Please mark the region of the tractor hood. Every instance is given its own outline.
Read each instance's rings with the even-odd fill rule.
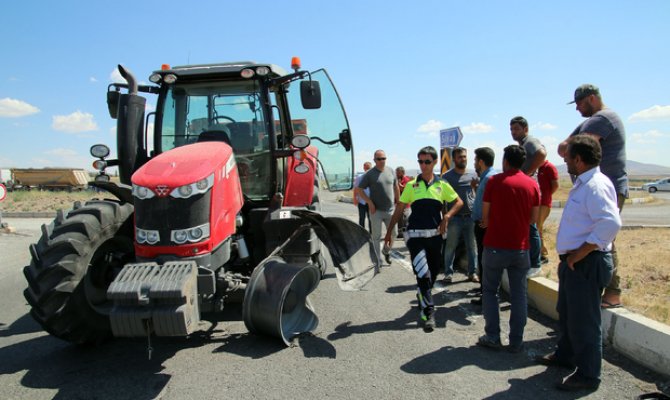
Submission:
[[[132,184],[154,189],[159,185],[168,185],[173,188],[194,183],[208,177],[215,171],[220,170],[222,176],[228,176],[235,165],[232,149],[228,144],[220,142],[205,142],[182,146],[161,154],[152,159],[140,168],[132,177]]]

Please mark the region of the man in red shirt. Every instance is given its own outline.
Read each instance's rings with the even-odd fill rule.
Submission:
[[[545,245],[543,233],[543,226],[550,213],[552,205],[552,197],[558,188],[559,187],[558,174],[557,168],[550,162],[547,159],[538,169],[538,173],[537,178],[541,195],[541,200],[537,225],[541,240],[541,263],[544,264],[548,263],[548,251]]]
[[[483,311],[485,322],[485,334],[479,338],[478,345],[497,349],[502,347],[500,337],[499,304],[497,296],[504,269],[508,272],[510,291],[511,312],[508,351],[519,352],[523,349],[523,334],[527,317],[527,281],[526,276],[530,266],[528,226],[537,222],[539,212],[540,198],[539,188],[536,182],[520,170],[526,157],[524,148],[515,144],[504,148],[503,165],[503,173],[492,176],[487,183],[483,198],[482,217],[482,225],[487,229],[484,239],[484,251],[482,261],[484,270],[483,285]]]

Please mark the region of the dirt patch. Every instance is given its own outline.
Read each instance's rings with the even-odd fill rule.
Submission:
[[[57,192],[32,190],[30,191],[14,191],[8,193],[6,199],[0,203],[0,209],[4,212],[54,212],[60,209],[69,210],[76,201],[84,202],[96,198],[102,198],[110,196],[90,190],[75,192]]]
[[[617,237],[616,243],[619,260],[619,273],[622,290],[622,301],[625,307],[649,318],[670,325],[670,269],[667,265],[670,259],[670,249],[667,245],[670,241],[670,229],[664,228],[642,228],[640,229],[622,229]],[[555,241],[558,225],[547,223],[545,227],[544,235],[546,239],[550,262],[543,267],[542,276],[558,282],[557,274],[558,257],[555,251]]]

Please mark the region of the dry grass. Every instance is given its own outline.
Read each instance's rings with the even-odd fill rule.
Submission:
[[[0,203],[0,209],[4,212],[52,212],[60,209],[69,210],[75,201],[79,201],[84,202],[96,198],[104,197],[103,193],[97,193],[93,191],[86,191],[67,193],[69,192],[57,192],[33,190],[31,191],[14,191],[8,193],[4,201]]]
[[[670,256],[670,249],[667,244],[670,243],[670,229],[648,228],[645,229],[624,229],[618,234],[616,242],[619,259],[619,273],[621,285],[623,290],[622,301],[625,307],[649,318],[670,325],[670,269],[666,266]],[[556,224],[546,223],[544,235],[549,253],[550,263],[544,266],[542,275],[554,281],[558,281],[557,274],[558,257],[554,249],[557,228]]]

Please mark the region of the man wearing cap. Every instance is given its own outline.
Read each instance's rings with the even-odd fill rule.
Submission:
[[[535,175],[541,165],[545,162],[547,154],[545,148],[539,140],[529,134],[528,122],[523,116],[516,116],[510,120],[510,130],[512,138],[521,146],[524,148],[527,157],[519,170],[529,176]],[[529,250],[530,264],[529,277],[533,277],[539,275],[541,271],[541,237],[537,226],[534,222],[529,228],[530,252]]]
[[[620,213],[628,193],[628,180],[626,168],[625,131],[623,123],[619,116],[613,111],[604,105],[598,87],[591,84],[583,84],[574,91],[574,100],[568,104],[575,104],[578,112],[587,119],[583,122],[571,133],[570,137],[580,134],[590,135],[600,143],[602,150],[602,159],[600,166],[602,173],[608,177],[614,185],[617,195],[617,205]],[[601,306],[605,308],[621,307],[621,297],[620,279],[618,273],[618,257],[613,243],[612,255],[614,262],[614,269],[612,278],[604,293]],[[558,154],[564,158],[568,145],[569,137],[558,146]]]

